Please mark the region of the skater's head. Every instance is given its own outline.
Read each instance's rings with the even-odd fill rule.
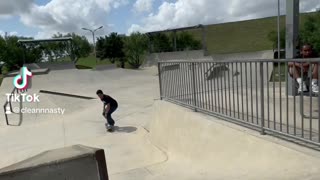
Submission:
[[[103,96],[103,91],[101,90],[97,90],[96,94],[100,97],[98,98],[102,98]]]
[[[311,58],[313,54],[312,50],[312,46],[309,44],[304,44],[302,48],[302,56],[305,58]]]

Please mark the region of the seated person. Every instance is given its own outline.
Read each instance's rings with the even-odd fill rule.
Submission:
[[[303,77],[301,77],[301,70],[303,74],[304,75],[308,75],[309,69],[310,67],[311,69],[312,75],[311,88],[312,92],[317,94],[319,92],[318,81],[318,67],[317,63],[311,63],[309,66],[309,63],[297,62],[289,62],[289,72],[292,78],[293,77],[298,82],[299,86],[298,91],[299,93],[308,91],[305,82],[303,81]],[[301,54],[299,58],[315,58],[315,56],[312,50],[312,49],[311,45],[307,44],[303,45],[300,55]],[[311,68],[310,66],[311,64]]]

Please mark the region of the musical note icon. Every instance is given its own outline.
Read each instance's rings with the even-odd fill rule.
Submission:
[[[29,71],[26,67],[22,67],[20,71],[20,74],[19,74],[13,79],[13,83],[16,88],[20,90],[24,90],[28,88],[28,84],[30,79],[32,76],[32,72]]]

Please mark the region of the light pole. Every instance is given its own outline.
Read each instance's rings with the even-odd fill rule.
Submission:
[[[101,26],[98,28],[93,30],[85,28],[81,28],[84,30],[90,31],[92,33],[93,39],[94,53],[96,59],[96,54],[95,39],[95,34],[94,33],[98,30],[103,28],[103,26]]]
[[[280,59],[280,53],[281,55],[280,50],[280,0],[278,0],[278,11],[277,24],[278,38],[278,59]]]

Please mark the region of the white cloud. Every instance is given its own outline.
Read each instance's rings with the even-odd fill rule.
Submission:
[[[302,0],[304,1],[300,1],[300,11],[306,12],[307,10],[307,12],[310,11],[315,11],[320,8],[320,1],[318,0]]]
[[[140,13],[145,12],[150,12],[152,9],[154,0],[137,0],[134,5],[134,10]]]
[[[7,32],[7,35],[10,36],[19,36],[20,34],[18,32],[14,31],[12,32]],[[4,37],[6,34],[6,32],[1,30],[0,31],[0,36]]]
[[[21,12],[27,12],[32,4],[34,0],[1,0],[0,3],[0,16],[10,16],[18,14]]]
[[[170,2],[164,1],[157,11],[144,17],[141,24],[134,24],[129,28],[128,33],[136,31],[144,32],[189,26],[201,24],[210,24],[242,20],[259,18],[277,15],[277,1],[259,0],[252,1],[246,0],[228,0],[228,3],[224,0],[178,0],[174,2]],[[320,6],[319,0],[300,0],[300,8],[301,12],[313,10]],[[285,14],[285,1],[281,1],[281,13]]]
[[[128,4],[128,0],[80,0],[74,1],[56,0],[52,0],[47,4],[42,6],[34,5],[30,8],[30,13],[21,13],[21,21],[27,26],[40,28],[42,30],[36,36],[36,38],[48,38],[52,37],[52,35],[58,33],[56,32],[65,33],[74,32],[78,34],[87,36],[88,40],[92,41],[92,37],[91,33],[86,31],[82,30],[83,27],[93,29],[104,25],[104,29],[101,29],[96,32],[96,36],[102,35],[110,31],[109,26],[105,18],[112,9]]]

